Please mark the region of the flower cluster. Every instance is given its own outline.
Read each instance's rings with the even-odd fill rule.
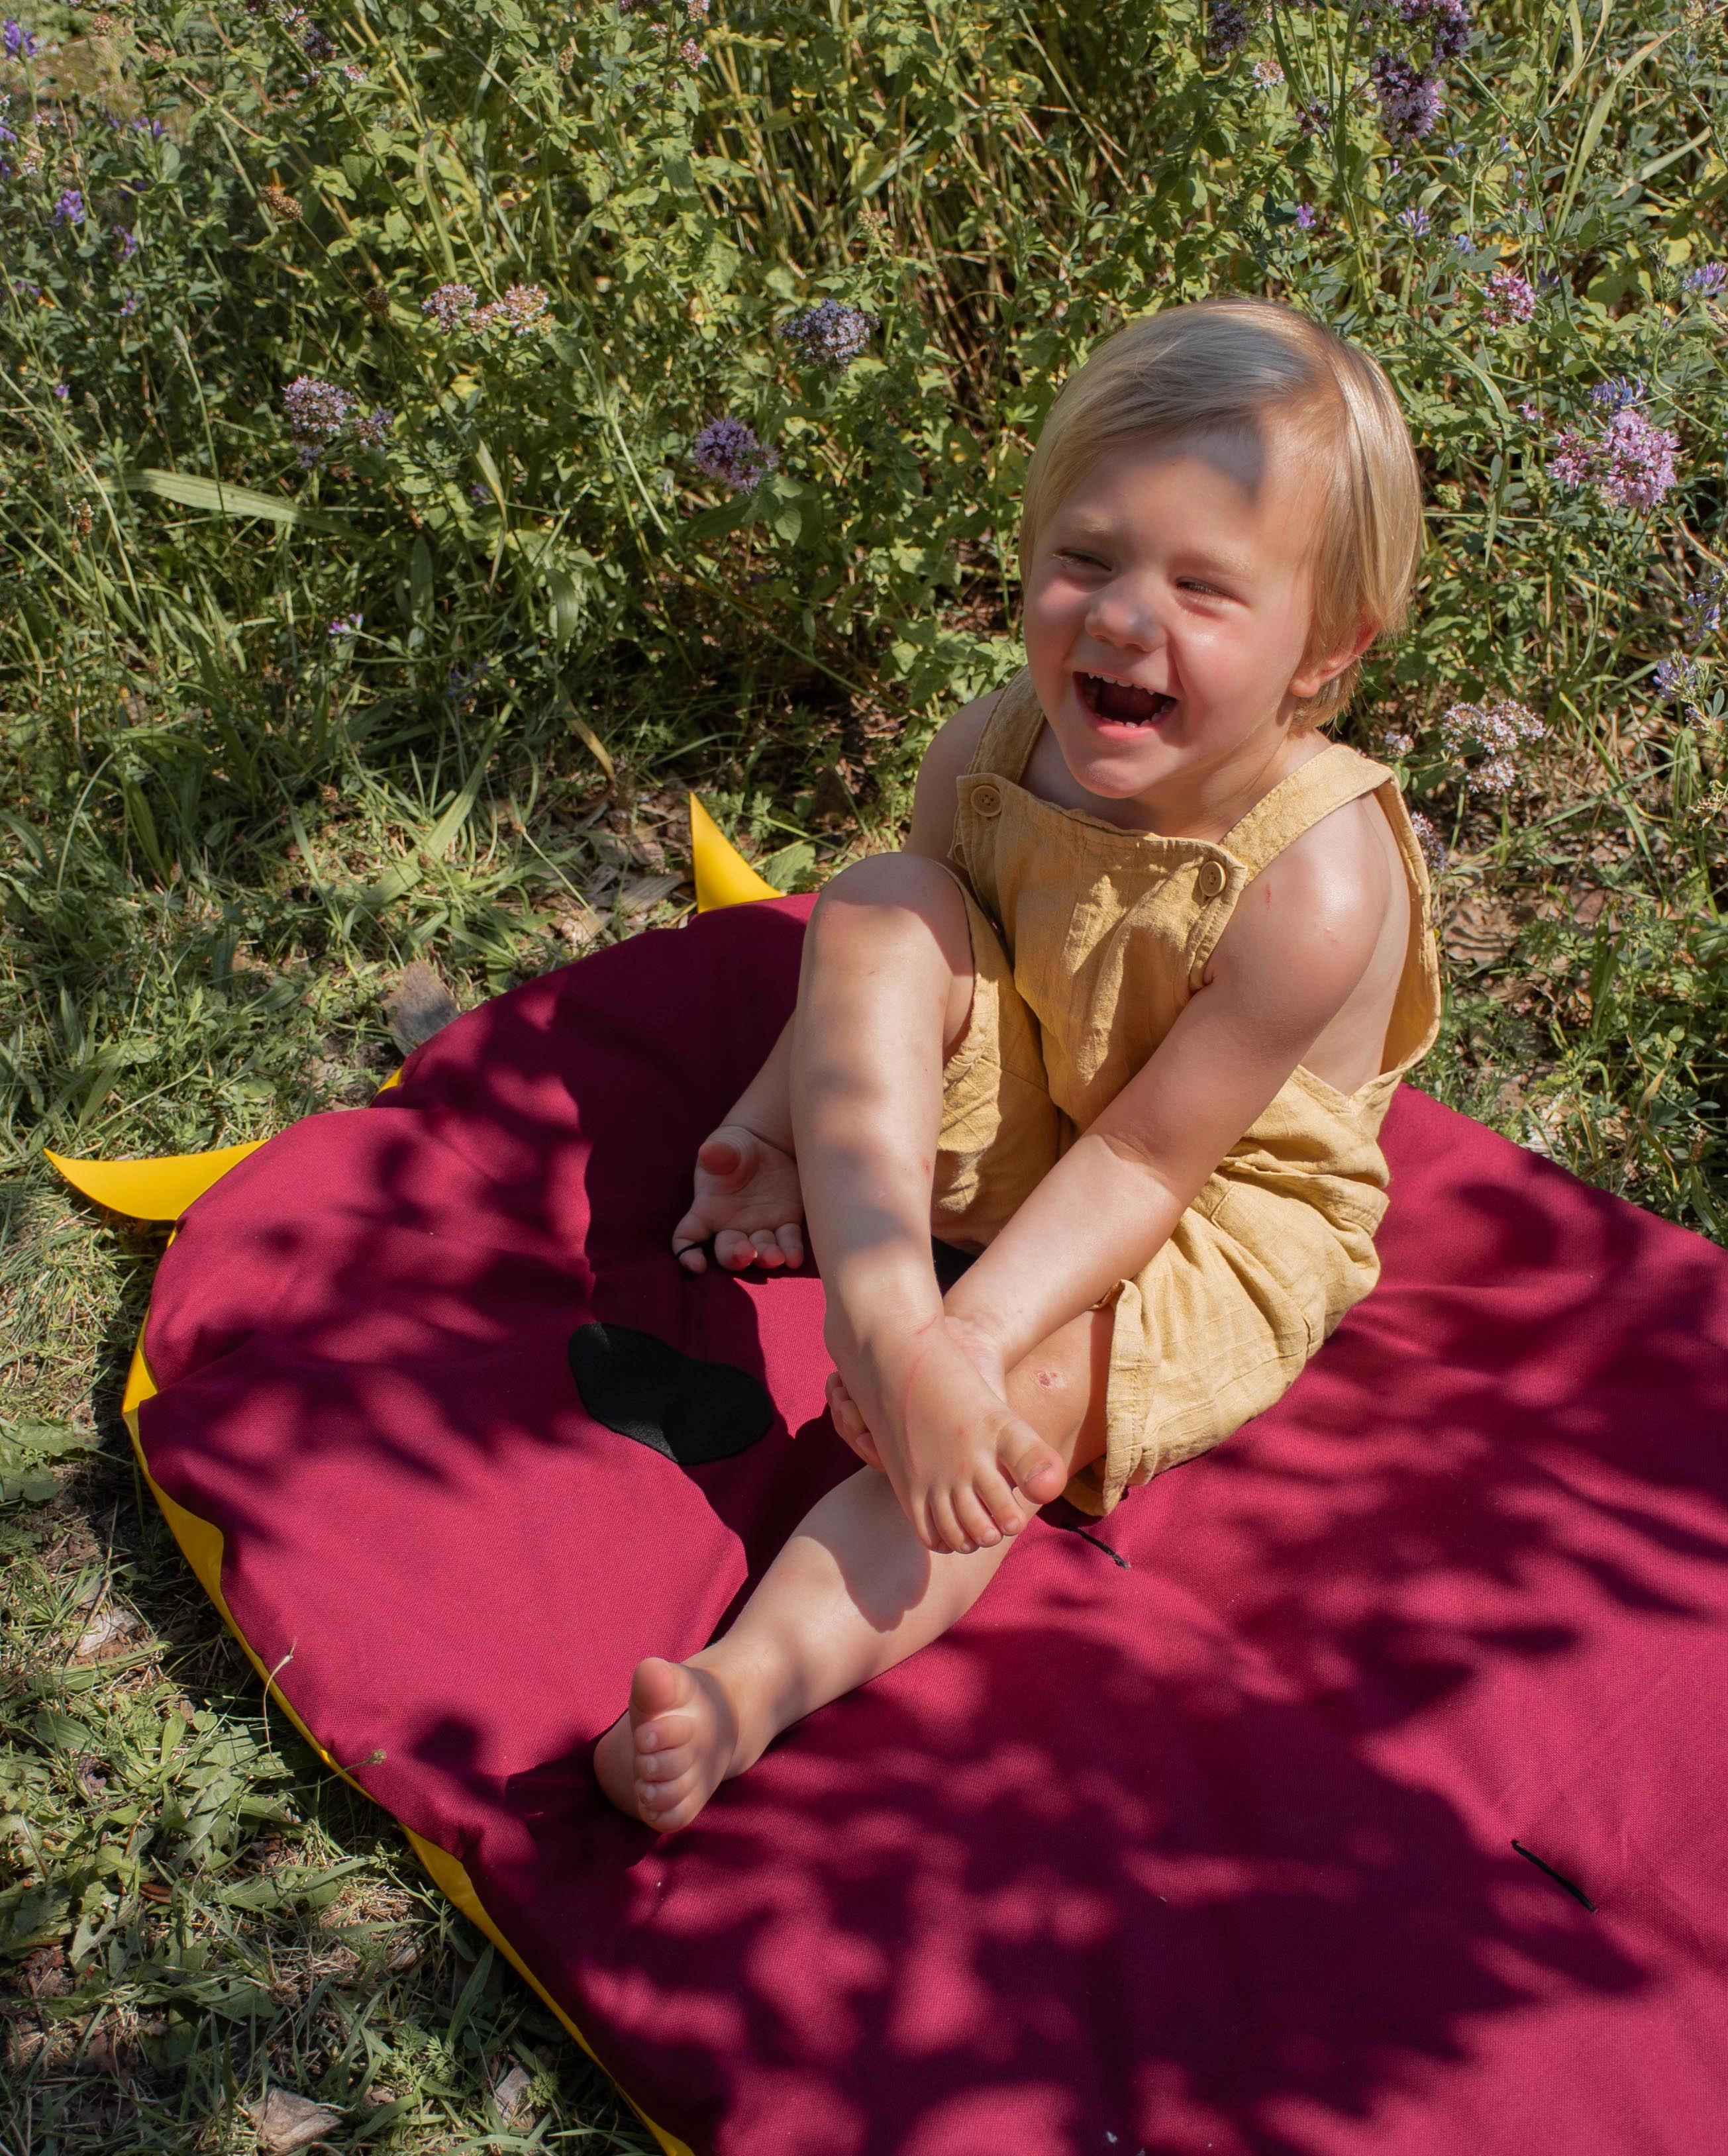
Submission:
[[[779,464],[776,452],[761,442],[749,425],[733,417],[718,417],[708,422],[695,438],[691,449],[692,459],[705,475],[738,490],[750,490]]]
[[[1569,490],[1592,485],[1604,504],[1642,512],[1650,511],[1677,484],[1678,436],[1653,424],[1633,403],[1616,405],[1600,393],[1622,385],[1604,383],[1593,394],[1594,400],[1613,413],[1599,435],[1587,434],[1575,427],[1562,428],[1548,466],[1551,477]]]
[[[1607,378],[1595,386],[1591,392],[1591,402],[1599,411],[1612,415],[1642,402],[1646,395],[1646,385],[1642,377],[1616,376]]]
[[[1684,704],[1696,701],[1702,682],[1698,662],[1689,657],[1676,654],[1660,662],[1654,670],[1653,677],[1657,687],[1664,699]]]
[[[1461,56],[1468,46],[1472,18],[1465,0],[1394,0],[1396,12],[1407,25],[1430,31],[1432,62],[1437,67]]]
[[[18,60],[28,60],[39,50],[39,40],[18,21],[8,18],[0,28],[0,43],[8,58]]]
[[[498,328],[519,337],[547,327],[548,303],[544,289],[537,285],[512,285],[499,300],[478,305],[476,289],[465,282],[455,281],[440,285],[422,305],[422,311],[445,334],[464,326],[478,334]]]
[[[1728,578],[1718,572],[1700,588],[1684,595],[1682,603],[1688,641],[1696,644],[1715,634],[1724,619],[1724,603],[1728,595]]]
[[[1535,311],[1537,295],[1535,287],[1523,276],[1503,266],[1491,271],[1484,295],[1483,318],[1486,325],[1495,329],[1531,320]]]
[[[1709,300],[1719,297],[1728,285],[1728,265],[1720,262],[1712,262],[1700,265],[1689,272],[1684,280],[1684,288]]]
[[[1431,819],[1419,811],[1412,811],[1410,821],[1431,878],[1437,877],[1444,868],[1448,857],[1448,849]]]
[[[56,225],[81,225],[85,221],[86,213],[83,193],[76,188],[66,188],[58,198],[51,214],[51,223]]]
[[[1382,122],[1388,138],[1394,141],[1411,141],[1427,135],[1437,125],[1444,105],[1444,89],[1437,76],[1422,74],[1409,59],[1385,50],[1373,55],[1369,71],[1381,106]]]
[[[459,326],[476,304],[477,294],[472,286],[464,282],[455,281],[440,285],[422,305],[422,312],[433,320],[440,330],[447,333],[452,331]]]
[[[1398,220],[1413,236],[1421,237],[1428,234],[1432,228],[1432,218],[1427,210],[1418,205],[1410,205],[1398,213]]]
[[[780,338],[795,346],[805,359],[844,368],[864,351],[872,331],[878,326],[877,318],[828,297],[779,326]]]
[[[1252,18],[1247,9],[1233,0],[1214,0],[1210,13],[1206,41],[1209,56],[1215,61],[1223,59],[1240,49],[1247,42],[1252,32]]]
[[[1473,752],[1484,755],[1485,760],[1468,772],[1469,783],[1479,792],[1494,796],[1509,793],[1517,782],[1516,752],[1524,746],[1545,737],[1545,724],[1525,706],[1509,698],[1498,698],[1480,705],[1461,703],[1449,706],[1442,717],[1440,732],[1448,752],[1460,758]]]
[[[367,414],[357,413],[355,399],[347,390],[320,378],[302,374],[283,391],[283,403],[301,466],[309,470],[319,463],[330,445],[350,423],[356,439],[368,447],[380,446],[393,422],[393,413],[378,407]]]
[[[327,626],[327,637],[332,643],[342,641],[358,635],[363,625],[363,615],[357,612],[349,615],[332,618]]]
[[[1324,132],[1331,127],[1333,117],[1333,108],[1329,100],[1315,99],[1298,106],[1297,114],[1300,131],[1304,136],[1311,137]]]
[[[496,328],[519,337],[548,327],[548,300],[541,285],[517,284],[509,286],[500,299],[474,309],[467,317],[468,328],[479,334]]]

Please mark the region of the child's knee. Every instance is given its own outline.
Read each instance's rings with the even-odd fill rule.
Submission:
[[[860,937],[930,941],[952,973],[970,975],[970,937],[964,897],[955,880],[934,861],[917,855],[896,853],[869,856],[843,869],[825,887],[812,914],[809,931],[820,952],[825,946],[846,946]]]

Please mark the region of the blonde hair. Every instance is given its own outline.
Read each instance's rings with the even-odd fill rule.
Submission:
[[[1312,660],[1345,648],[1365,619],[1380,634],[1397,630],[1407,612],[1422,539],[1421,480],[1407,428],[1386,374],[1371,357],[1315,321],[1278,302],[1231,296],[1174,307],[1129,323],[1113,335],[1065,383],[1050,410],[1028,470],[1019,536],[1023,581],[1045,525],[1084,473],[1110,447],[1199,433],[1252,431],[1273,411],[1300,422],[1314,449],[1322,495],[1313,568],[1314,615],[1307,656]],[[1360,662],[1354,662],[1302,706],[1310,723],[1334,716],[1354,688]]]

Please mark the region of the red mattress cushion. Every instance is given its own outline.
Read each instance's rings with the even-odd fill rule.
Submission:
[[[679,1840],[660,1840],[599,1798],[587,1759],[645,1652],[684,1656],[707,1640],[814,1497],[854,1466],[823,1420],[820,1281],[684,1275],[667,1254],[697,1143],[745,1082],[790,1007],[804,906],[737,908],[609,950],[486,1005],[439,1035],[373,1108],[308,1119],[242,1163],[192,1209],[158,1276],[146,1343],[158,1385],[141,1429],[155,1478],[226,1536],[224,1589],[235,1619],[307,1727],[398,1819],[460,1859],[491,1917],[646,2112],[707,2156],[1186,2156],[1715,2150],[1728,2093],[1728,1257],[1406,1089],[1386,1128],[1394,1182],[1381,1281],[1282,1404],[1217,1452],[1133,1495],[1099,1530],[1127,1566],[1047,1515],[970,1616],[938,1646],[801,1725]],[[585,1414],[568,1360],[573,1330],[597,1319],[754,1373],[779,1410],[768,1436],[733,1456],[689,1469]],[[1511,1847],[1515,1838],[1582,1891],[1594,1912]]]

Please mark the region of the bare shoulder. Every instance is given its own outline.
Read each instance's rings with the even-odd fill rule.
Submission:
[[[972,761],[996,700],[995,692],[967,704],[941,726],[928,747],[919,768],[907,850],[938,860],[947,859],[953,837],[958,782]]]
[[[1384,814],[1373,797],[1363,797],[1330,813],[1284,849],[1244,890],[1220,943],[1207,978],[1234,975],[1257,993],[1299,1004],[1321,1020],[1340,1009],[1370,973],[1389,940],[1403,941],[1402,923],[1391,919],[1405,901],[1396,849]]]

